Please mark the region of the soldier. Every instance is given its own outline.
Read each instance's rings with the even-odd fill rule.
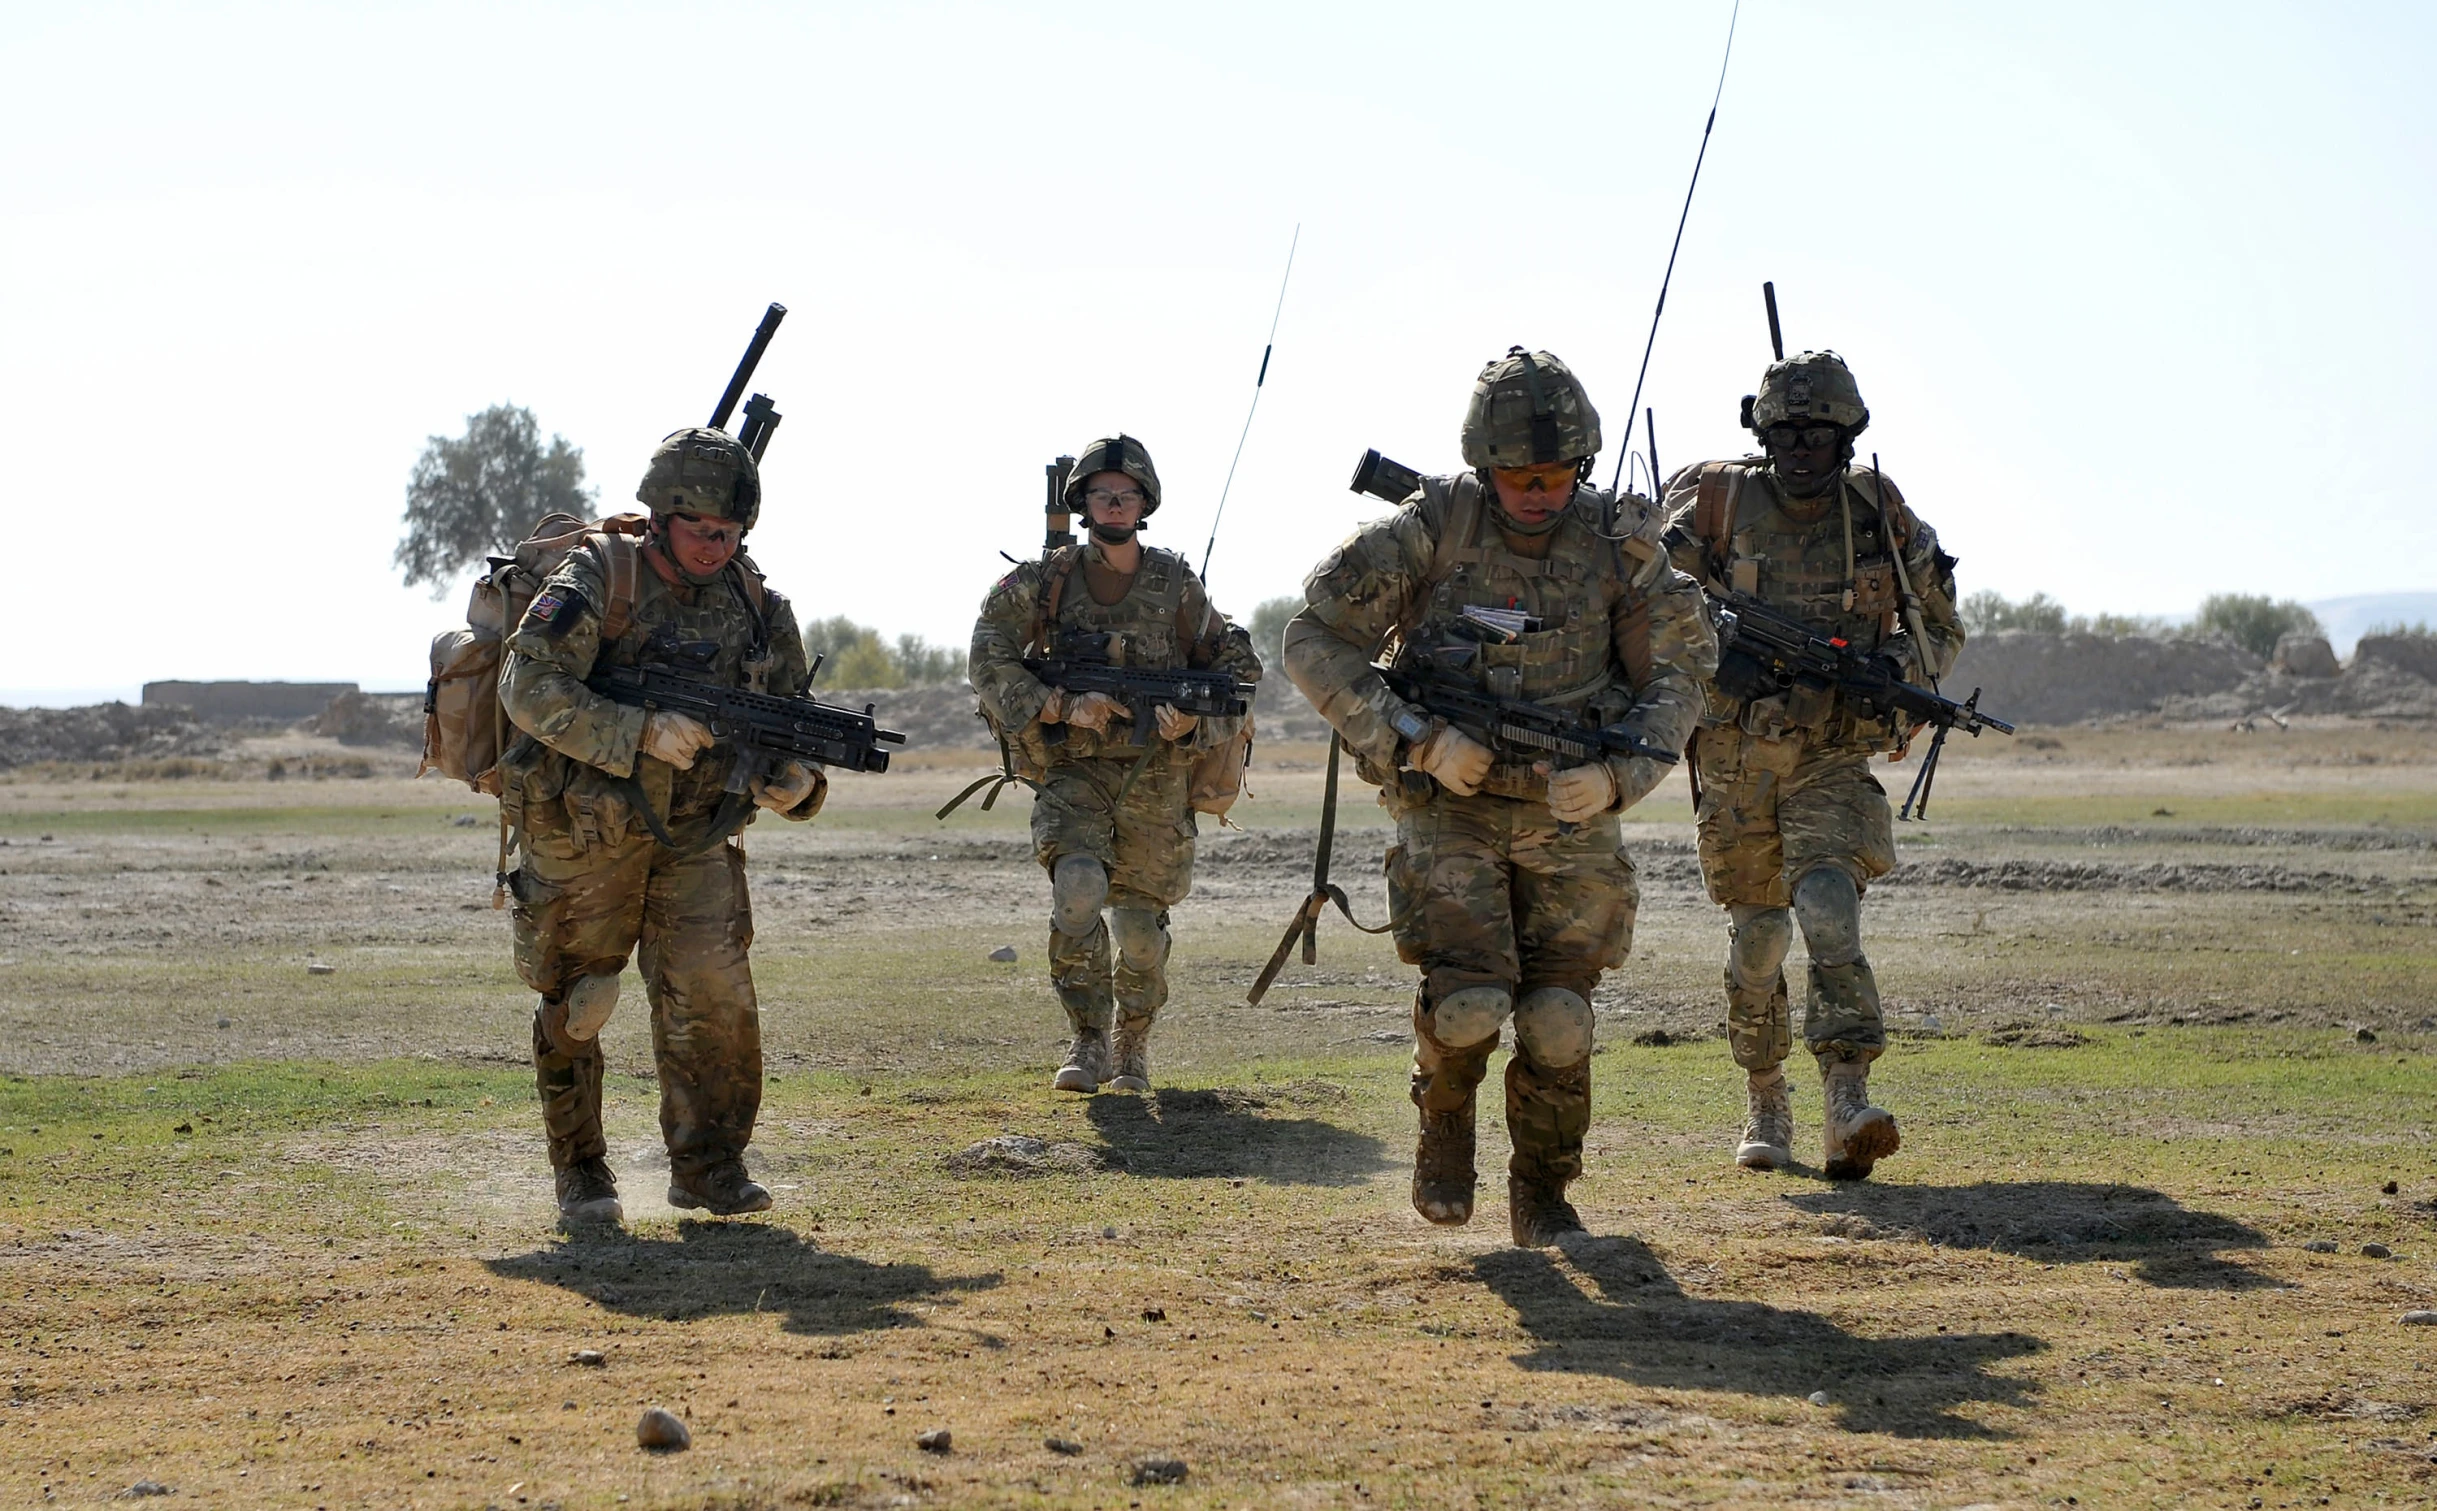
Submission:
[[[1781,1065],[1792,1045],[1783,963],[1797,922],[1810,958],[1803,1037],[1823,1072],[1825,1170],[1831,1178],[1861,1178],[1901,1143],[1894,1117],[1868,1103],[1867,1072],[1885,1045],[1879,993],[1858,935],[1861,892],[1895,863],[1889,801],[1866,765],[1871,753],[1901,751],[1910,733],[1830,694],[1772,693],[1738,677],[1740,657],[1727,655],[1709,692],[1692,753],[1697,780],[1699,849],[1707,891],[1731,916],[1725,983],[1732,1055],[1748,1074],[1749,1115],[1735,1158],[1746,1168],[1772,1171],[1789,1163],[1793,1113]],[[1965,639],[1955,605],[1954,562],[1890,482],[1853,462],[1854,441],[1870,420],[1851,372],[1839,356],[1823,350],[1772,363],[1743,414],[1766,454],[1687,467],[1668,484],[1669,545],[1677,565],[1716,590],[1751,594],[1863,652],[1886,658],[1902,678],[1918,683],[1947,671]]]
[[[1041,775],[1031,818],[1036,856],[1052,878],[1049,973],[1076,1037],[1052,1084],[1070,1092],[1149,1090],[1148,1041],[1155,1017],[1167,998],[1168,910],[1190,892],[1196,823],[1188,798],[1194,759],[1237,738],[1238,719],[1201,718],[1160,703],[1153,730],[1135,729],[1123,703],[1100,692],[1070,694],[1035,679],[1021,661],[1075,637],[1106,636],[1110,659],[1128,666],[1218,668],[1249,684],[1262,674],[1248,634],[1219,613],[1182,555],[1140,543],[1137,535],[1160,505],[1160,483],[1143,443],[1121,435],[1093,442],[1069,470],[1064,502],[1086,514],[1090,538],[1010,571],[987,595],[971,641],[970,677],[987,715]]]
[[[680,429],[658,445],[637,492],[651,522],[642,546],[596,534],[549,577],[510,637],[500,679],[503,706],[523,734],[503,761],[503,805],[520,838],[521,864],[511,878],[516,966],[539,996],[532,1043],[561,1215],[570,1222],[623,1219],[600,1120],[604,1060],[597,1037],[616,1004],[624,961],[637,944],[652,1022],[673,1205],[727,1215],[767,1209],[772,1200],[743,1164],[762,1092],[759,1020],[747,953],[753,935],[741,840],[716,833],[728,763],[702,757],[714,738],[704,724],[682,714],[618,705],[584,686],[596,665],[675,665],[690,677],[798,697],[810,679],[795,615],[740,549],[759,512],[758,470],[748,450],[721,430]],[[749,787],[753,804],[799,821],[821,807],[827,783],[819,767],[791,762]],[[676,847],[649,832],[657,817]]]
[[[1516,1245],[1541,1247],[1583,1227],[1564,1190],[1578,1174],[1589,1118],[1594,984],[1627,956],[1639,894],[1616,816],[1656,786],[1666,768],[1646,758],[1619,758],[1560,770],[1493,754],[1483,730],[1461,728],[1391,693],[1371,660],[1385,648],[1400,671],[1427,665],[1492,692],[1633,725],[1648,743],[1679,749],[1698,715],[1700,682],[1715,669],[1715,645],[1696,586],[1673,569],[1659,543],[1659,520],[1637,500],[1618,500],[1584,481],[1601,442],[1598,417],[1581,385],[1556,357],[1514,349],[1480,372],[1460,434],[1466,474],[1431,478],[1394,514],[1358,530],[1307,578],[1305,606],[1284,632],[1287,673],[1340,734],[1398,824],[1387,877],[1399,958],[1424,968],[1414,1007],[1416,1046],[1410,1091],[1420,1116],[1412,1201],[1429,1222],[1463,1224],[1475,1204],[1474,1095],[1510,1016],[1516,1045],[1506,1073],[1511,1234]],[[1466,619],[1466,608],[1522,609],[1527,628],[1504,644]]]

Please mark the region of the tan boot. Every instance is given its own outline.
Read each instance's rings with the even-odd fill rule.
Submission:
[[[1414,1209],[1434,1225],[1453,1226],[1465,1224],[1472,1214],[1476,1190],[1474,1103],[1469,1097],[1461,1108],[1447,1113],[1421,1109],[1411,1195]]]
[[[1792,1114],[1788,1084],[1781,1066],[1747,1073],[1748,1117],[1735,1157],[1739,1167],[1760,1171],[1775,1171],[1791,1163]]]
[[[1148,1017],[1119,1019],[1112,1041],[1112,1074],[1108,1084],[1112,1091],[1138,1093],[1150,1091],[1147,1046],[1153,1020]]]
[[[1107,1028],[1087,1028],[1079,1030],[1066,1061],[1055,1074],[1053,1089],[1089,1094],[1095,1092],[1108,1077],[1109,1061],[1109,1037]]]
[[[1832,1180],[1866,1179],[1877,1161],[1896,1152],[1900,1146],[1900,1133],[1893,1115],[1869,1103],[1867,1061],[1821,1059],[1825,1094],[1823,1163],[1826,1175]]]
[[[623,1212],[615,1179],[605,1159],[595,1156],[555,1171],[556,1198],[562,1222],[570,1226],[589,1224],[617,1224],[623,1221]]]
[[[1556,1245],[1569,1236],[1586,1232],[1577,1210],[1563,1198],[1567,1182],[1531,1179],[1509,1175],[1510,1230],[1513,1243],[1518,1247],[1544,1248]]]

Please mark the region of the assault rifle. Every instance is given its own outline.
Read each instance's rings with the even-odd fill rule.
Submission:
[[[882,745],[904,745],[905,734],[878,728],[871,704],[860,713],[805,697],[781,697],[694,679],[661,667],[601,668],[585,683],[592,691],[622,705],[679,712],[703,723],[734,754],[720,805],[706,834],[683,846],[673,838],[630,776],[627,794],[660,842],[691,854],[735,831],[751,807],[750,782],[783,762],[799,761],[857,771],[885,772],[891,755]]]
[[[1649,743],[1627,725],[1599,726],[1570,712],[1515,698],[1504,697],[1435,677],[1411,675],[1391,668],[1380,668],[1386,686],[1399,697],[1457,725],[1485,731],[1492,746],[1531,758],[1547,755],[1575,765],[1618,755],[1645,758],[1666,765],[1677,764],[1679,753]]]
[[[1022,664],[1037,680],[1070,694],[1103,693],[1126,705],[1138,738],[1147,744],[1156,728],[1155,706],[1164,703],[1199,717],[1239,717],[1248,711],[1254,688],[1222,670],[1129,667],[1112,662],[1106,634],[1067,636],[1050,658],[1024,658]],[[1043,726],[1043,739],[1052,744],[1063,743],[1068,728],[1063,722]]]
[[[1898,817],[1924,816],[1934,775],[1947,733],[1959,727],[1975,738],[1986,728],[2011,736],[2016,726],[1978,710],[1979,688],[1959,704],[1936,691],[1904,682],[1884,659],[1856,651],[1842,639],[1826,636],[1750,594],[1710,591],[1717,603],[1720,664],[1716,685],[1733,696],[1751,699],[1804,687],[1837,693],[1884,719],[1899,716],[1916,726],[1934,725],[1936,732]]]

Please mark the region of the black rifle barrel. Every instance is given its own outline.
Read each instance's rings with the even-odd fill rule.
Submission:
[[[1774,360],[1783,361],[1785,354],[1776,299],[1772,282],[1763,282],[1763,292],[1771,344]]]
[[[735,372],[709,420],[710,428],[720,429],[726,426],[787,310],[783,304],[772,302],[763,316]]]

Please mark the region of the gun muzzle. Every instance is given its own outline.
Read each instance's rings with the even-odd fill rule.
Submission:
[[[1401,504],[1421,487],[1421,475],[1412,469],[1385,457],[1374,448],[1364,453],[1349,485],[1351,491],[1369,495],[1393,504]]]
[[[769,305],[728,385],[718,403],[709,422],[710,428],[725,428],[787,310],[784,305],[774,302]]]

